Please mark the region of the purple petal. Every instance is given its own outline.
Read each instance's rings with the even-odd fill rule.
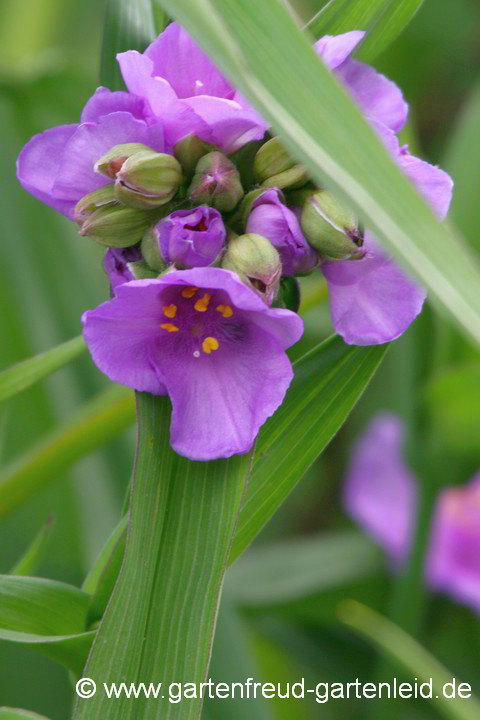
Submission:
[[[189,35],[184,28],[176,23],[171,23],[164,31],[146,50],[145,54],[153,63],[154,75],[164,78],[169,82],[179,98],[187,98],[201,94],[210,95],[223,98],[230,98],[233,94],[233,89],[229,82]]]
[[[344,503],[348,512],[386,551],[396,564],[404,560],[410,543],[416,500],[416,482],[404,463],[402,455],[404,436],[403,423],[395,416],[385,413],[376,417],[356,444],[347,474],[344,489]]]
[[[427,575],[429,583],[432,587],[450,594],[460,602],[470,605],[475,611],[480,612],[480,475],[478,472],[468,486],[449,488],[441,493],[438,500],[433,523],[427,562]]]
[[[353,31],[335,36],[325,35],[313,45],[317,54],[323,61],[326,66],[333,70],[343,63],[361,41],[366,33],[362,31]]]
[[[333,327],[348,344],[365,345],[386,343],[400,336],[420,313],[426,296],[425,290],[419,287],[389,258],[378,247],[370,234],[366,234],[364,247],[367,251],[367,256],[361,260],[334,262],[327,262],[322,265],[322,270],[328,282],[329,304]]]
[[[444,219],[448,212],[452,196],[453,183],[449,175],[444,171],[410,154],[404,148],[396,160],[406,175],[414,184],[419,192],[423,195],[439,218]]]
[[[61,165],[64,151],[67,144],[78,128],[76,124],[55,127],[33,137],[22,150],[17,160],[17,177],[22,186],[35,197],[65,215],[69,215],[73,207],[73,203],[52,196],[53,186]]]
[[[252,109],[245,109],[236,101],[203,95],[191,98],[184,101],[211,129],[213,134],[213,143],[221,150],[226,153],[231,153],[252,141],[262,139],[269,125]]]
[[[142,260],[142,255],[138,246],[123,248],[109,248],[105,254],[104,263],[104,269],[107,274],[113,292],[115,292],[117,286],[135,279],[128,267],[127,263],[138,261]]]
[[[57,198],[75,203],[85,195],[109,183],[109,179],[93,171],[94,163],[114,145],[133,142],[142,143],[159,152],[163,151],[164,144],[163,137],[163,128],[159,125],[148,126],[145,122],[134,118],[130,113],[122,112],[116,112],[109,115],[100,117],[98,123],[85,123],[79,126],[64,147],[63,157],[53,187],[53,195]]]
[[[113,92],[108,89],[100,86],[88,101],[83,110],[81,117],[81,123],[98,121],[100,117],[119,111],[128,112],[135,118],[143,120],[146,118],[146,111],[145,102],[142,98],[123,91],[119,91]]]
[[[335,73],[348,89],[365,114],[378,120],[397,133],[402,129],[407,119],[408,111],[408,106],[403,98],[403,94],[395,84],[384,76],[376,72],[372,67],[352,59],[348,59],[337,68]]]

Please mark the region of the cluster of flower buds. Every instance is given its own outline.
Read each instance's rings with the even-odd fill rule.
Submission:
[[[355,217],[328,191],[314,187],[304,166],[294,162],[276,136],[264,142],[256,152],[252,166],[245,171],[242,158],[236,161],[194,135],[189,135],[175,146],[173,155],[155,151],[140,143],[118,144],[95,162],[94,170],[106,179],[105,185],[81,199],[74,210],[81,235],[91,237],[104,246],[118,250],[131,248],[139,259],[127,263],[129,277],[154,277],[176,269],[216,266],[233,271],[269,305],[283,303],[282,296],[297,296],[295,277],[309,274],[325,260],[350,260],[363,258],[363,233]],[[253,177],[254,184],[244,189],[243,177]]]

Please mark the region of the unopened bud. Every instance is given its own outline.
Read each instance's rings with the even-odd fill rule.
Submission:
[[[235,165],[222,153],[215,151],[202,156],[195,169],[195,173],[188,191],[188,198],[194,205],[210,205],[220,211],[229,212],[235,207],[244,195],[239,173]]]
[[[185,137],[175,145],[173,151],[176,158],[180,163],[186,175],[190,177],[194,174],[198,162],[202,157],[215,149],[214,146],[198,138],[195,134],[191,133]]]
[[[141,242],[141,252],[144,259],[148,266],[158,272],[160,272],[164,269],[166,264],[160,249],[160,244],[157,230],[154,225],[146,230]]]
[[[128,143],[116,145],[113,147],[94,164],[94,171],[102,174],[114,180],[127,159],[136,153],[142,151],[151,151],[151,148],[141,143]]]
[[[82,226],[84,221],[94,212],[99,208],[112,204],[118,204],[113,185],[109,184],[83,197],[77,204],[74,211],[74,218],[78,225]]]
[[[237,273],[241,279],[265,301],[267,305],[271,305],[276,296],[278,291],[282,267],[280,256],[275,247],[263,236],[253,233],[248,233],[231,239],[222,261],[222,267]]]
[[[149,150],[139,152],[129,157],[124,163],[116,176],[115,191],[119,200],[130,207],[144,209],[159,207],[169,202],[176,193],[183,179],[181,166],[174,156]]]
[[[331,193],[325,190],[315,192],[309,196],[304,205],[301,215],[301,227],[310,244],[323,256],[332,260],[361,259],[365,253],[361,249],[364,241],[363,230],[354,215],[339,203]]]
[[[128,270],[132,275],[133,279],[152,279],[157,277],[158,273],[154,270],[143,260],[128,263]]]
[[[281,189],[288,188],[297,188],[303,186],[309,179],[308,171],[304,166],[295,162],[283,147],[276,136],[260,147],[255,157],[253,168],[256,180],[265,187],[276,187]]]
[[[92,237],[100,244],[111,248],[128,247],[135,244],[141,240],[147,228],[155,222],[157,218],[152,212],[139,210],[123,206],[119,203],[112,203],[96,209],[81,221],[76,220],[81,226],[79,231],[80,235]]]

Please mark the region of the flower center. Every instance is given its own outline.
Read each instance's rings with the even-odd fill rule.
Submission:
[[[160,327],[166,334],[177,333],[179,345],[174,347],[188,348],[195,359],[205,355],[211,355],[220,349],[221,342],[238,334],[238,328],[231,323],[224,323],[234,315],[234,310],[227,300],[226,293],[215,291],[206,292],[192,286],[188,286],[181,289],[176,287],[170,297],[171,303],[163,305],[163,313],[165,321],[160,323]]]
[[[207,230],[208,230],[205,220],[206,219],[202,217],[199,222],[195,225],[184,225],[185,229],[197,232],[203,232]]]

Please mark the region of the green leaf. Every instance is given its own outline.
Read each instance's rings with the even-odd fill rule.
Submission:
[[[65,665],[76,673],[81,672],[95,633],[84,633],[87,610],[90,599],[88,595],[77,588],[60,582],[38,578],[22,577],[7,575],[0,575],[0,640],[25,644],[37,651]]]
[[[188,0],[163,0],[164,7],[192,33],[258,109],[269,119],[291,153],[311,171],[314,180],[335,192],[381,240],[389,252],[431,290],[432,298],[442,305],[473,338],[480,341],[480,274],[476,262],[447,226],[439,223],[432,212],[392,161],[382,144],[346,93],[314,54],[309,41],[297,28],[285,6],[276,0],[202,0],[192,3]]]
[[[368,62],[390,45],[403,30],[423,4],[424,0],[368,0],[332,0],[317,13],[308,23],[306,27],[317,39],[326,34],[335,35],[354,30],[362,30],[367,32],[366,36],[356,56]]]
[[[10,572],[11,575],[28,576],[35,575],[38,568],[44,559],[55,521],[54,516],[50,516],[44,524],[26,551]]]
[[[161,33],[165,28],[168,24],[169,20],[168,15],[162,7],[160,0],[153,0],[153,9],[155,25],[155,30],[157,35]]]
[[[258,440],[251,481],[250,480],[230,558],[231,563],[241,554],[279,507],[340,428],[379,366],[388,346],[356,347],[347,345],[336,335],[318,346],[294,364],[295,378],[283,404],[261,430]]]
[[[73,417],[51,432],[47,436],[24,455],[14,461],[0,472],[0,517],[8,514],[49,483],[54,482],[58,474],[74,462],[101,447],[130,425],[134,417],[133,393],[122,387],[114,386],[99,394],[83,406]]]
[[[450,699],[445,697],[443,693],[444,684],[453,682],[454,675],[438,662],[422,645],[396,625],[378,613],[355,601],[347,600],[340,604],[338,612],[340,620],[346,625],[370,641],[384,654],[405,670],[421,683],[433,679],[433,696],[430,700],[438,713],[451,720],[477,720],[480,715],[480,702],[474,695],[470,699],[455,697]],[[460,681],[456,680],[457,689]]]
[[[4,707],[0,707],[0,720],[50,720],[42,715],[26,710],[21,709]]]
[[[54,372],[86,352],[86,348],[82,335],[62,344],[55,348],[12,366],[0,373],[0,402],[26,389]]]
[[[120,576],[99,629],[85,674],[99,682],[113,683],[125,678],[132,682],[145,681],[167,685],[173,681],[196,683],[203,681],[207,672],[219,599],[230,547],[247,479],[250,457],[246,455],[210,462],[192,462],[174,453],[169,444],[170,404],[168,398],[137,393],[138,441],[129,531],[125,559]],[[102,692],[86,701],[77,700],[74,715],[75,720],[109,720],[142,717],[183,720],[200,717],[202,701],[198,699],[175,704],[160,700],[140,698],[133,703],[125,698],[113,702]]]
[[[92,596],[88,613],[87,624],[100,619],[103,615],[114,587],[123,561],[128,522],[128,515],[125,515],[118,524],[102,549],[95,563],[83,584],[82,589]]]
[[[148,45],[155,38],[155,25],[152,4],[152,0],[108,0],[101,55],[101,69],[100,74],[101,84],[113,90],[125,89],[123,80],[115,58],[117,53],[132,50],[143,52]]]
[[[378,570],[381,565],[378,550],[365,536],[357,531],[336,531],[313,536],[293,538],[263,546],[250,552],[230,569],[228,576],[228,590],[237,603],[251,607],[269,606],[286,603],[349,583]]]

